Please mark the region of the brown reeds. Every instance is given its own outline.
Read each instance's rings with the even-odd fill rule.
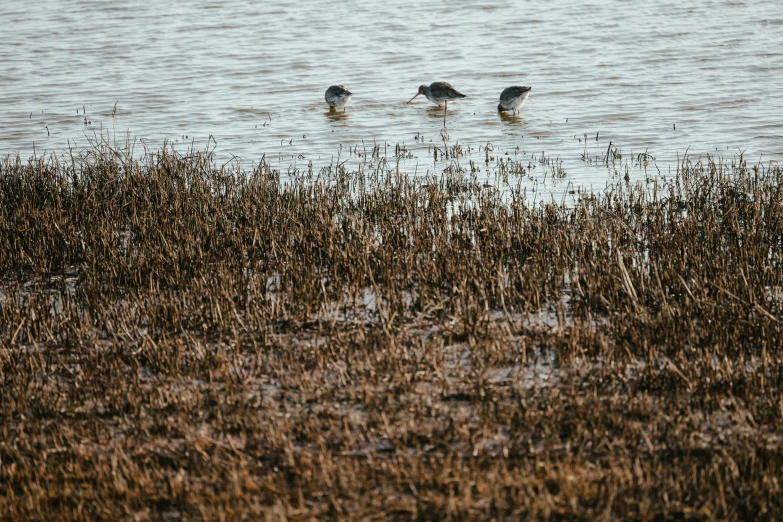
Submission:
[[[250,173],[215,166],[208,154],[155,153],[137,160],[104,148],[73,161],[8,159],[0,165],[0,518],[21,520],[215,520],[228,519],[477,520],[774,520],[783,509],[783,376],[781,323],[783,300],[783,168],[683,161],[672,181],[638,187],[620,182],[608,192],[584,196],[572,206],[531,204],[514,182],[490,186],[464,173],[415,178],[397,173],[349,173],[339,166],[286,179],[263,162]],[[508,159],[508,172],[526,171]]]

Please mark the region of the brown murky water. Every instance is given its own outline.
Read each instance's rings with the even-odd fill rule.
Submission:
[[[156,149],[169,139],[178,149],[214,147],[219,158],[255,162],[265,154],[284,171],[313,162],[315,168],[340,160],[358,161],[347,149],[370,150],[374,142],[391,156],[396,144],[405,143],[412,155],[401,166],[417,173],[440,172],[445,164],[433,160],[429,147],[441,141],[442,114],[420,98],[406,106],[419,84],[445,79],[468,96],[448,112],[448,139],[469,146],[471,159],[484,160],[482,145],[491,142],[498,153],[548,157],[560,160],[566,176],[549,184],[556,192],[570,183],[601,189],[615,170],[581,157],[601,158],[611,141],[629,162],[647,149],[664,175],[684,153],[732,156],[742,151],[751,161],[780,159],[783,154],[783,76],[783,12],[775,0],[590,2],[451,2],[451,9],[434,11],[428,2],[308,2],[234,2],[230,5],[198,0],[183,2],[68,2],[52,0],[34,3],[8,2],[0,12],[0,153],[28,155],[85,146],[98,136]],[[532,84],[534,91],[520,117],[500,117],[495,110],[500,90],[512,84]],[[324,90],[332,83],[345,83],[355,94],[345,114],[328,114],[323,99]],[[543,178],[547,168],[539,168],[531,177]]]

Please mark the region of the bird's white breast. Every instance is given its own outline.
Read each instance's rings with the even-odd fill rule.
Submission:
[[[508,110],[518,110],[522,108],[529,97],[530,91],[527,91],[520,96],[511,100],[510,102],[505,104]]]

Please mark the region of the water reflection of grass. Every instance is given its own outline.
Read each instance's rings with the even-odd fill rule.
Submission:
[[[762,518],[781,510],[781,308],[783,217],[783,170],[683,162],[673,182],[643,189],[620,183],[604,194],[585,195],[575,206],[530,206],[511,180],[505,193],[463,174],[430,178],[354,173],[338,168],[281,182],[279,173],[263,162],[252,172],[234,172],[212,165],[208,155],[159,153],[139,161],[97,149],[78,162],[6,162],[0,166],[0,356],[2,424],[0,486],[2,518],[157,518],[341,518],[501,519],[510,517],[575,519]]]

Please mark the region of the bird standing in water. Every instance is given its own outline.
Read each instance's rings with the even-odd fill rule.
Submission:
[[[342,85],[332,85],[327,90],[325,94],[325,99],[331,110],[339,109],[342,108],[345,112],[345,106],[352,97],[352,93]]]
[[[523,107],[530,94],[532,87],[526,86],[513,86],[505,89],[501,92],[498,108],[498,112],[509,111],[516,113]]]
[[[449,100],[454,100],[467,97],[454,89],[448,82],[433,82],[429,86],[423,85],[420,86],[418,92],[408,103],[412,102],[417,96],[423,94],[429,100],[439,106],[444,105],[444,126],[445,128],[447,104]]]

